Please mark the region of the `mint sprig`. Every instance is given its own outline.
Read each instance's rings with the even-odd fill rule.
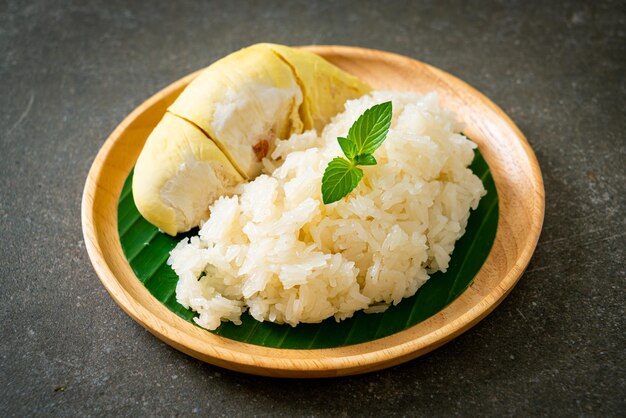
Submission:
[[[338,142],[346,158],[336,157],[328,164],[323,175],[321,189],[324,204],[329,204],[340,200],[356,188],[363,176],[363,171],[356,166],[376,165],[377,161],[372,154],[385,140],[389,130],[392,116],[392,102],[387,102],[373,106],[366,110],[354,123],[351,127],[346,138],[338,137]]]

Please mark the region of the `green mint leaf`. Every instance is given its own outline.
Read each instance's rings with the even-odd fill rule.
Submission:
[[[353,163],[341,157],[335,157],[328,165],[325,170],[322,180],[321,190],[324,204],[329,204],[338,201],[351,192],[356,187],[363,176],[363,171],[355,166]]]
[[[350,161],[354,161],[354,157],[356,156],[356,148],[354,142],[350,141],[347,138],[339,137],[337,139],[342,150],[344,154]]]
[[[344,154],[348,158],[336,157],[326,167],[322,180],[321,190],[324,204],[328,204],[338,201],[355,189],[363,176],[363,171],[356,165],[376,165],[377,161],[372,154],[384,141],[389,131],[392,115],[392,102],[387,102],[370,107],[354,123],[349,130],[347,138],[337,137],[338,142]]]
[[[351,127],[348,134],[347,139],[355,144],[356,151],[356,155],[372,154],[383,142],[387,135],[390,126],[392,115],[392,102],[386,102],[374,106],[366,110]]]
[[[375,165],[378,163],[377,162],[373,155],[369,154],[364,154],[366,155],[358,155],[355,159],[354,161],[356,165]]]

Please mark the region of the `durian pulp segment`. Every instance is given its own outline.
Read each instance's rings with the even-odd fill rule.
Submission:
[[[304,124],[304,130],[315,129],[319,132],[329,123],[332,117],[344,110],[344,104],[347,100],[357,98],[371,91],[371,87],[356,77],[348,74],[319,56],[313,53],[277,44],[260,44],[271,49],[290,65],[301,87],[304,99],[300,112],[300,117]]]
[[[259,174],[262,168],[261,159],[271,151],[275,138],[286,138],[295,132],[302,132],[303,126],[298,111],[302,103],[303,95],[290,67],[269,49],[259,45],[254,45],[231,54],[208,67],[187,87],[170,107],[169,111],[197,125],[211,138],[226,155],[237,169],[246,177],[253,178]]]
[[[276,138],[285,139],[292,134],[315,128],[319,133],[334,115],[341,112],[346,100],[360,97],[371,90],[369,86],[314,54],[275,44],[257,44],[233,53],[209,66],[186,87],[148,138],[135,167],[133,191],[137,207],[144,218],[170,235],[189,230],[208,217],[209,207],[219,196],[232,193],[236,184],[256,177],[262,170],[262,158],[271,154]]]
[[[136,164],[132,184],[135,203],[141,214],[150,222],[172,236],[181,231],[186,231],[196,226],[209,215],[209,205],[222,195],[232,194],[232,188],[244,180],[220,149],[205,134],[192,124],[167,112],[149,136]]]

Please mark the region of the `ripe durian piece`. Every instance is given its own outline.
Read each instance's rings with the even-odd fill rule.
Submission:
[[[210,204],[220,196],[232,194],[232,188],[244,180],[219,148],[196,127],[190,123],[167,112],[149,136],[135,166],[132,184],[134,199],[139,212],[151,223],[172,236],[199,225],[201,220],[208,218]]]
[[[262,168],[261,160],[271,151],[275,138],[288,138],[293,132],[302,132],[303,127],[298,112],[303,99],[302,92],[289,66],[270,49],[260,45],[254,45],[231,54],[209,66],[186,88],[168,110],[174,114],[192,122],[202,129],[223,151],[244,176],[251,179],[257,176]]]
[[[262,44],[268,47],[281,56],[281,58],[291,66],[303,92],[304,99],[299,113],[304,126],[304,130],[315,129],[320,133],[326,124],[328,124],[331,118],[344,110],[344,104],[347,100],[358,98],[371,91],[371,87],[356,77],[345,72],[314,53],[277,44]]]
[[[257,44],[231,54],[209,66],[194,79],[179,96],[149,137],[135,167],[133,182],[133,192],[136,205],[143,217],[170,235],[189,230],[208,217],[208,206],[220,196],[232,194],[234,186],[261,173],[261,160],[272,152],[276,138],[285,139],[292,134],[315,128],[319,133],[333,116],[341,111],[346,100],[360,97],[372,90],[367,84],[339,69],[315,54],[275,44]]]

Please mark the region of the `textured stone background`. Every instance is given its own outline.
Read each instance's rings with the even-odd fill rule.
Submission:
[[[427,416],[472,415],[569,415],[614,416],[626,414],[625,298],[626,166],[626,82],[626,14],[623,2],[463,2],[253,2],[1,1],[0,6],[0,416],[48,415],[265,415],[288,416],[418,415]],[[392,369],[356,377],[314,381],[273,380],[234,373],[193,360],[157,340],[126,315],[108,295],[94,273],[84,247],[80,224],[81,191],[90,165],[105,138],[132,109],[162,87],[232,51],[260,40],[294,44],[347,44],[387,50],[420,59],[455,74],[492,98],[517,122],[537,153],[546,185],[546,218],[538,248],[522,280],[501,306],[473,329],[431,354]]]

